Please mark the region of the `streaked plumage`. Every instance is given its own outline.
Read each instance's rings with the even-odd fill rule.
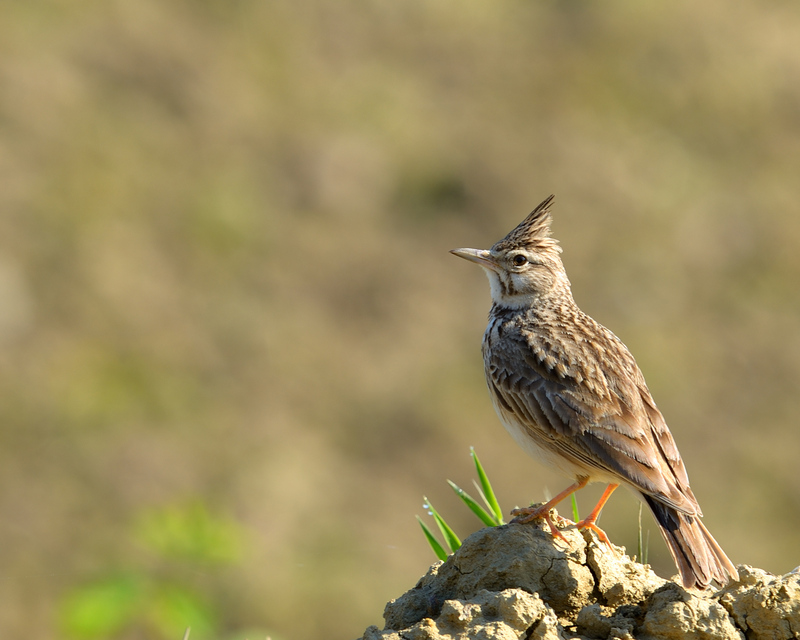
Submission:
[[[610,487],[590,517],[580,524],[602,534],[593,523],[611,491],[620,483],[632,488],[652,510],[686,585],[703,587],[715,581],[723,584],[738,577],[736,569],[700,521],[701,510],[692,492],[678,449],[631,353],[614,334],[581,311],[574,302],[556,241],[550,237],[550,196],[491,250],[457,249],[452,253],[481,265],[489,277],[493,302],[483,342],[485,373],[492,401],[503,424],[524,450],[575,479],[577,483],[547,504],[545,510],[519,510],[523,520],[546,516],[553,504],[589,482],[607,482]]]

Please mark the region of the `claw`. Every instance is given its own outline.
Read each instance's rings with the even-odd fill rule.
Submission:
[[[611,544],[609,539],[603,530],[595,524],[605,503],[613,492],[619,485],[617,484],[609,484],[599,501],[589,516],[576,524],[576,529],[581,530],[588,529],[595,532],[598,537],[608,548],[612,553],[616,554],[616,552]]]
[[[547,504],[537,507],[518,508],[511,511],[511,515],[515,517],[513,522],[522,523],[527,523],[539,519],[544,519],[547,523],[550,529],[551,535],[565,542],[566,544],[567,540],[556,526],[550,514],[550,508]]]
[[[610,551],[615,555],[618,554],[612,545],[606,533],[593,522],[588,521],[588,518],[580,522],[575,525],[578,530],[589,529],[595,533],[600,541],[605,544]]]

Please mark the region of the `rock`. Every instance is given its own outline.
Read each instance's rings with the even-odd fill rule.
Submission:
[[[482,590],[501,591],[508,589],[520,589],[532,594],[536,593],[561,616],[574,615],[586,602],[594,588],[594,579],[587,563],[586,544],[581,534],[574,530],[563,532],[569,544],[553,539],[550,534],[534,526],[514,524],[480,530],[469,537],[458,551],[442,564],[434,565],[415,587],[399,598],[390,602],[383,613],[388,629],[403,629],[426,617],[437,617],[445,600],[469,600]]]
[[[587,540],[587,562],[594,576],[596,586],[600,592],[604,605],[615,607],[627,604],[635,604],[641,602],[650,594],[663,585],[666,581],[655,574],[648,566],[642,565],[632,560],[628,556],[610,551],[605,545],[596,545],[588,531],[585,535]]]
[[[413,588],[385,606],[385,628],[368,627],[362,640],[446,640],[477,639],[596,640],[787,640],[800,637],[800,570],[778,577],[742,564],[739,581],[718,591],[689,589],[656,576],[651,569],[628,558],[621,547],[610,549],[598,543],[592,534],[567,528],[562,530],[566,543],[533,523],[508,525],[480,530],[467,538],[460,549],[443,563],[435,563]]]
[[[721,603],[731,615],[739,628],[745,632],[748,640],[788,640],[800,637],[800,572],[795,570],[783,576],[777,577],[762,570],[753,568],[742,564],[739,568],[740,581],[724,589],[720,599]]]
[[[645,606],[646,612],[640,628],[642,638],[664,640],[745,640],[744,635],[737,628],[725,608],[715,600],[705,597],[699,597],[675,583],[667,583],[651,595]]]
[[[522,638],[539,638],[543,640],[561,640],[556,615],[538,596],[519,589],[507,589],[500,592],[480,591],[470,600],[445,600],[436,619],[426,617],[402,630],[402,637],[392,630],[379,631],[376,627],[370,627],[362,637],[366,640],[418,640],[440,640],[481,638],[503,640],[518,640]]]

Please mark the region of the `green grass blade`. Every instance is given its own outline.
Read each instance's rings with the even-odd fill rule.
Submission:
[[[438,513],[427,498],[428,497],[424,497],[425,503],[430,512],[437,524],[449,548],[454,552],[461,547],[461,541],[452,529]]]
[[[486,526],[492,527],[498,524],[493,517],[482,507],[467,493],[450,480],[447,481],[459,497]]]
[[[571,499],[573,518],[573,520],[576,524],[580,521],[577,500],[574,492],[571,495]]]
[[[494,514],[498,524],[503,524],[503,516],[502,511],[496,498],[488,478],[481,465],[478,457],[473,448],[471,446],[470,454],[473,458],[479,478],[482,489],[483,497],[487,505]]]
[[[480,485],[477,480],[473,480],[473,484],[478,494],[485,504],[488,506],[489,503]],[[499,526],[504,524],[503,519],[497,520],[494,512],[489,514],[493,521],[493,526]]]
[[[419,516],[416,516],[418,521],[429,544],[438,558],[443,561],[447,560],[448,554],[425,523],[422,520]]]
[[[637,557],[640,562],[644,564],[643,559],[643,546],[642,523],[642,510],[643,506],[640,501],[638,512],[638,523],[637,546]]]
[[[638,561],[642,564],[648,564],[649,548],[649,528],[643,542],[642,513],[642,505],[640,502],[638,517],[638,526],[637,555]]]

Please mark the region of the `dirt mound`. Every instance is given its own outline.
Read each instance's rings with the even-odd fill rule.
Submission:
[[[572,530],[563,530],[568,545],[533,525],[512,524],[478,531],[465,540],[462,547],[445,562],[434,564],[412,589],[386,605],[384,630],[371,626],[364,633],[363,640],[439,640],[472,638],[564,640],[575,639],[787,640],[800,637],[800,571],[777,577],[746,565],[739,565],[740,581],[719,590],[689,590],[655,575],[650,568],[628,558],[621,547],[612,552],[588,534]]]

